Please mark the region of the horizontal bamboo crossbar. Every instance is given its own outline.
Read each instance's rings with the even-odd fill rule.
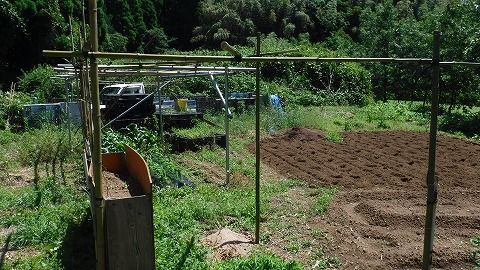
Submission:
[[[138,70],[152,70],[173,71],[177,70],[188,71],[225,71],[226,68],[229,71],[233,71],[254,72],[256,68],[236,67],[232,67],[210,66],[196,66],[192,65],[188,66],[166,65],[159,65],[151,63],[147,64],[136,64],[114,65],[99,65],[99,71],[106,70],[117,70],[115,69],[123,70],[127,69]],[[74,71],[75,67],[72,65],[56,65],[59,67],[53,68],[57,71]]]
[[[126,59],[147,60],[168,61],[191,62],[238,62],[237,58],[230,56],[204,56],[182,55],[165,55],[151,54],[129,53],[95,52],[86,52],[86,53],[75,51],[60,51],[44,50],[43,52],[45,57],[58,57],[62,58],[67,57],[74,57],[95,56],[96,58],[115,59]],[[241,58],[241,62],[249,63],[276,62],[315,62],[338,63],[352,62],[361,63],[410,63],[424,65],[428,65],[432,64],[432,58],[363,58],[341,57],[282,57],[249,56]],[[480,63],[470,62],[448,61],[438,63],[442,66],[460,65],[467,66],[480,66]]]
[[[198,62],[238,62],[234,56],[203,56],[181,55],[163,55],[151,54],[129,53],[94,52],[89,52],[85,53],[72,51],[58,51],[44,50],[44,57],[74,57],[93,56],[97,58],[116,59],[156,60],[173,61]],[[432,59],[426,58],[351,58],[343,57],[339,58],[319,57],[266,57],[250,56],[241,58],[241,62],[249,63],[266,62],[339,62],[369,62],[392,63],[398,62],[403,63],[432,64]]]

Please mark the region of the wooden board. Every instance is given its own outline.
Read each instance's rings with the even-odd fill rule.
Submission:
[[[123,270],[149,270],[154,269],[153,221],[152,212],[152,203],[150,194],[117,200],[105,200],[105,219],[107,231],[106,230],[107,247],[108,269]]]

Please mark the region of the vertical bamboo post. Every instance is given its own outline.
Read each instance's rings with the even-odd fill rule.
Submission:
[[[73,29],[72,22],[72,18],[70,13],[68,17],[69,19],[70,35],[71,43],[72,51],[75,51],[74,38]]]
[[[92,122],[92,102],[90,88],[90,78],[89,80],[90,63],[88,59],[84,59],[85,64],[86,63],[85,67],[83,71],[84,85],[84,91],[86,99],[85,101],[86,103],[87,125],[88,139],[89,145],[91,145],[93,141]],[[91,151],[91,147],[87,150],[89,151],[88,156],[90,158],[92,154]]]
[[[65,106],[67,117],[68,136],[68,142],[70,146],[71,144],[71,120],[70,118],[71,114],[69,106],[70,104],[71,99],[70,96],[72,94],[70,90],[69,91],[69,86],[67,83],[66,88],[66,95],[67,93],[66,100],[66,108]],[[73,91],[73,79],[68,79],[67,82],[69,82],[70,86],[72,89]]]
[[[432,91],[430,134],[429,143],[429,154],[427,180],[427,203],[424,240],[423,259],[423,270],[430,270],[432,267],[432,259],[435,224],[435,216],[437,200],[437,179],[435,174],[436,158],[437,120],[438,122],[439,97],[440,63],[440,39],[441,35],[439,31],[435,31],[434,34],[433,53],[432,72]]]
[[[105,258],[104,215],[103,185],[102,176],[101,145],[101,126],[100,103],[98,76],[98,62],[96,57],[93,54],[90,58],[91,96],[92,100],[93,128],[92,156],[93,176],[95,184],[95,194],[96,232],[95,236],[96,250],[96,270],[105,270]],[[94,52],[98,52],[98,36],[97,13],[97,0],[89,0],[90,43],[90,51]]]
[[[157,79],[157,86],[156,84],[157,91],[156,91],[159,98],[159,123],[160,133],[162,141],[165,141],[164,138],[163,122],[162,107],[162,101],[161,94],[162,96],[160,84],[160,79]]]
[[[256,207],[255,226],[255,243],[258,244],[260,239],[260,177],[260,63],[256,61],[256,88],[255,95],[256,120],[255,122],[256,158],[255,187],[255,203]],[[256,55],[260,57],[260,33],[257,33],[256,44]]]
[[[87,146],[86,142],[87,142],[89,137],[88,132],[88,120],[86,106],[86,97],[85,92],[83,70],[84,70],[83,66],[83,62],[82,62],[79,69],[78,86],[80,93],[80,99],[79,97],[80,103],[81,119],[82,127],[82,131],[84,143],[84,149],[87,149],[88,144]]]
[[[229,71],[228,67],[225,67],[225,102],[225,129],[226,149],[225,156],[226,154],[225,166],[226,180],[225,184],[228,185],[230,181],[230,148],[229,150],[230,143],[229,138],[230,140],[230,126],[229,111],[228,96],[229,92],[228,87],[228,82],[229,74],[228,76]]]

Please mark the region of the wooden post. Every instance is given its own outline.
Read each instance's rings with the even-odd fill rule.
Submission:
[[[434,36],[433,52],[432,71],[432,89],[431,112],[430,134],[429,145],[429,154],[427,180],[427,203],[424,240],[423,259],[423,270],[430,270],[432,267],[432,259],[435,224],[435,216],[437,200],[437,179],[435,174],[436,164],[436,150],[437,128],[439,100],[440,60],[440,39],[441,35],[439,31],[435,31]]]
[[[105,270],[105,259],[104,214],[103,184],[102,177],[101,143],[101,125],[100,104],[100,100],[98,78],[98,65],[97,58],[93,53],[90,57],[90,74],[91,84],[90,86],[92,102],[93,139],[92,146],[92,156],[93,178],[95,185],[95,206],[96,220],[95,224],[96,228],[95,232],[96,258],[96,270]],[[90,43],[90,52],[98,52],[98,36],[97,13],[97,0],[89,0]]]
[[[255,99],[256,115],[256,120],[255,127],[256,131],[255,135],[256,139],[256,161],[255,184],[255,203],[256,207],[255,226],[255,243],[259,245],[260,231],[260,62],[256,62],[256,95]],[[260,54],[260,33],[257,33],[256,53],[258,57]]]

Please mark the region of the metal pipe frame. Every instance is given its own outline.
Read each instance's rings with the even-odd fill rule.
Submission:
[[[217,92],[217,93],[219,96],[223,106],[226,108],[228,116],[229,117],[231,118],[232,117],[232,113],[231,112],[228,108],[227,102],[220,89],[217,82],[214,77],[213,74],[210,74],[210,80],[212,81],[213,85]],[[228,100],[228,97],[227,98]]]

